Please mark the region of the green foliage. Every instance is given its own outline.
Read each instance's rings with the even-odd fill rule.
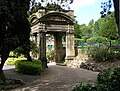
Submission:
[[[54,3],[53,5],[53,3],[51,4],[48,3],[46,7],[46,8],[50,9],[54,9],[55,10],[59,9],[59,10],[63,8],[59,5]]]
[[[86,24],[83,24],[79,25],[77,21],[76,21],[74,25],[74,29],[75,37],[78,38],[82,38],[84,36],[91,36],[91,32],[92,34],[94,24],[92,20],[91,19],[92,23],[91,21],[88,27]]]
[[[33,41],[30,41],[30,48],[29,48],[32,53],[34,54],[38,54],[39,53],[39,49],[37,45],[38,44]],[[25,54],[25,49],[24,51],[23,46],[19,46],[21,47],[16,48],[13,52],[14,55],[18,57],[20,57],[20,56]]]
[[[97,91],[120,91],[120,87],[119,89],[120,83],[120,67],[116,67],[118,68],[108,68],[108,69],[103,71],[98,74],[97,82],[96,87],[97,87]]]
[[[39,49],[37,45],[38,44],[34,42],[36,41],[30,41],[30,46],[31,52],[36,53],[34,54],[38,54],[39,53]]]
[[[76,21],[74,25],[74,33],[76,38],[81,38],[82,33],[80,29],[80,26],[77,21]]]
[[[90,85],[92,84],[85,83],[81,83],[78,85],[75,86],[77,87],[74,87],[72,91],[120,91],[120,87],[119,89],[120,83],[120,67],[115,67],[117,68],[110,68],[106,69],[99,73],[97,78],[95,86]]]
[[[96,21],[94,27],[94,29],[93,34],[98,35],[98,33],[100,29],[99,23]]]
[[[25,74],[34,75],[39,75],[42,71],[42,62],[39,60],[28,61],[26,60],[18,60],[17,62],[16,60],[15,67],[17,72]]]
[[[86,41],[89,46],[90,43],[90,45],[94,43],[99,44],[97,43],[105,44],[105,43],[107,44],[111,42],[111,46],[114,42],[114,44],[119,44],[117,43],[118,39],[118,30],[117,30],[115,21],[114,17],[114,13],[113,12],[110,14],[108,14],[103,18],[98,19],[94,24],[94,20],[91,20],[88,25],[87,27],[85,24],[80,25],[76,22],[74,26],[75,32],[75,37],[78,38],[84,39],[85,43]],[[114,40],[116,41],[113,41]]]
[[[88,39],[87,40],[88,43],[101,43],[106,41],[106,38],[104,37],[98,36],[94,36],[96,37],[92,37]]]
[[[99,47],[91,47],[93,48],[89,48],[88,53],[89,56],[93,58],[93,60],[100,61],[114,61],[115,59],[119,59],[120,55],[119,57],[120,51],[117,51],[113,48],[103,47],[97,48]]]
[[[9,58],[6,60],[6,64],[9,65],[15,65],[15,62],[18,60],[27,60],[27,58]]]
[[[23,55],[24,51],[24,50],[21,45],[20,47],[16,48],[13,52],[16,57],[19,57]]]
[[[115,21],[114,14],[115,13],[111,13],[109,16],[109,14],[105,16],[105,17],[101,19],[101,18],[98,20],[100,28],[99,33],[100,35],[107,38],[112,40],[113,39],[117,39],[118,37],[118,32]]]
[[[88,35],[92,34],[94,30],[94,20],[93,19],[89,22],[88,27],[88,32],[87,30]]]
[[[80,30],[82,34],[83,35],[87,35],[88,33],[87,34],[88,28],[89,27],[85,24],[81,24],[80,26]]]
[[[74,87],[72,91],[96,91],[96,88],[94,87],[90,84],[85,83],[81,83],[78,85],[75,86],[77,87]]]
[[[54,61],[55,59],[55,55],[54,51],[48,51],[46,54],[46,56],[49,62],[50,61]]]
[[[29,2],[30,4],[29,0],[18,0],[20,1],[16,0],[0,0],[0,55],[8,55],[10,51],[14,50],[15,49],[20,46],[25,46],[23,47],[25,52],[28,53],[29,53],[29,44],[30,30],[30,26],[29,22],[27,18],[28,18],[27,12],[29,9]],[[5,59],[7,58],[3,58]],[[7,60],[3,60],[5,61]]]
[[[63,10],[60,4],[53,3],[49,3],[49,1],[46,6],[42,6],[42,5],[39,1],[38,3],[36,2],[35,1],[34,6],[33,5],[30,11],[29,10],[30,15],[36,12],[40,9],[43,8],[55,10]]]
[[[75,45],[80,46],[84,46],[85,41],[84,40],[84,39],[75,38]]]
[[[82,38],[86,43],[87,39],[91,38],[88,36],[82,36]]]
[[[89,22],[88,27],[86,24],[82,24],[80,25],[76,22],[74,26],[75,33],[75,37],[80,38],[82,38],[84,36],[91,37],[93,35],[94,27],[94,20],[93,19]]]
[[[73,0],[46,0],[48,1],[44,0],[39,0],[39,2],[36,2],[36,0],[31,0],[31,11],[30,9],[31,14],[35,12],[40,8],[45,8],[57,10],[55,9],[61,9],[67,7],[68,7],[68,5],[73,3]],[[46,3],[46,5],[44,4],[41,3]]]

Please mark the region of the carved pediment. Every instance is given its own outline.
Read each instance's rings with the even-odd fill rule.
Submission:
[[[53,13],[48,13],[43,16],[39,19],[40,21],[40,22],[44,23],[45,22],[50,24],[51,23],[55,23],[58,22],[56,23],[60,22],[59,23],[64,25],[65,24],[69,24],[67,23],[72,24],[73,24],[73,22],[74,20],[69,16],[63,13],[57,12],[51,12]],[[51,22],[52,21],[54,22]]]
[[[68,20],[64,17],[60,16],[51,16],[47,17],[48,22],[49,20],[52,21],[64,21]]]

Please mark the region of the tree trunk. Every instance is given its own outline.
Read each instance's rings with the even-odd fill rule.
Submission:
[[[3,82],[5,82],[6,78],[2,69],[3,69],[4,62],[5,61],[1,60],[0,69],[0,83]]]
[[[2,83],[6,81],[6,78],[2,69],[0,67],[0,83]]]
[[[4,64],[7,59],[9,55],[9,52],[5,52],[1,54],[1,58],[0,71],[0,83],[3,82],[7,81],[6,80],[6,78],[2,69],[3,69]]]
[[[119,0],[113,0],[115,12],[115,17],[117,26],[119,29]],[[119,34],[120,36],[120,32],[119,30]]]
[[[43,60],[42,63],[43,69],[48,68],[47,61],[48,60]]]
[[[29,53],[26,53],[25,56],[26,57],[28,61],[32,61],[31,57]]]

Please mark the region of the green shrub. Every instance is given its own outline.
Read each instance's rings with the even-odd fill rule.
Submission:
[[[26,60],[18,60],[17,62],[16,60],[15,67],[17,72],[25,74],[34,75],[39,75],[41,73],[42,69],[42,62],[39,60],[28,61]]]
[[[87,38],[87,43],[101,43],[106,41],[106,38],[101,36],[95,36],[93,37],[92,37],[88,39]]]
[[[97,91],[120,91],[120,86],[119,88],[120,84],[120,67],[116,68],[108,68],[108,69],[103,71],[98,74],[97,82],[96,87],[97,87]]]
[[[96,91],[96,87],[94,87],[90,84],[85,83],[81,83],[78,85],[75,86],[77,87],[74,87],[72,91]]]
[[[101,61],[111,61],[115,59],[118,59],[118,53],[115,53],[117,52],[113,50],[115,49],[104,47],[96,48],[98,47],[92,47],[94,48],[90,48],[88,51],[88,55],[94,59],[94,60]]]
[[[93,86],[90,84],[85,83],[81,83],[78,85],[75,86],[77,87],[74,87],[72,91],[120,91],[120,67],[115,67],[117,68],[110,68],[106,69],[99,73],[97,79],[96,84],[97,85]]]
[[[50,61],[54,61],[55,59],[55,54],[53,50],[52,51],[48,51],[46,54],[46,56],[49,62]]]
[[[26,58],[9,58],[6,60],[6,64],[9,65],[14,65],[17,60],[26,60]]]

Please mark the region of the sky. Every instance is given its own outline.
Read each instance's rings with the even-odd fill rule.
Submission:
[[[79,24],[87,24],[91,21],[90,20],[94,19],[95,22],[97,20],[101,17],[100,12],[101,10],[102,12],[101,3],[102,2],[107,1],[109,0],[74,0],[73,4],[70,5],[70,7],[73,11],[74,9],[74,15],[76,16],[76,20],[77,20]],[[114,11],[113,4],[111,10],[112,11]]]
[[[91,21],[90,20],[94,19],[92,20],[96,21],[101,17],[100,12],[101,10],[102,12],[101,3],[101,2],[105,2],[109,0],[74,0],[74,2],[70,5],[69,5],[71,10],[74,10],[74,16],[76,16],[76,18],[75,18],[78,22],[80,24],[84,24],[89,25],[87,24]],[[113,4],[111,10],[112,11],[114,11]],[[41,0],[35,0],[39,2]],[[44,1],[49,1],[50,3],[50,0],[46,0]],[[57,0],[53,0],[55,1]]]

